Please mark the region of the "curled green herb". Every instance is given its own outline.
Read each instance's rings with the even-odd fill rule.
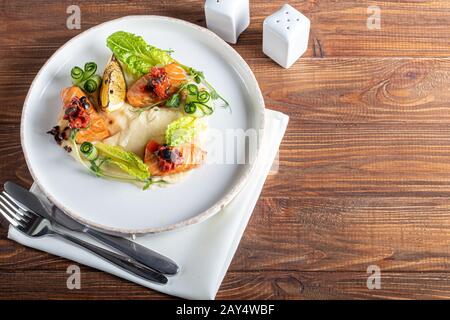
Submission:
[[[98,154],[97,149],[91,142],[83,142],[80,147],[80,151],[81,153],[87,160],[92,161],[97,159],[98,158]]]
[[[203,72],[179,63],[182,68],[188,73],[197,84],[203,83],[207,88],[210,92],[210,96],[212,100],[222,100],[223,104],[222,107],[227,108],[231,110],[229,102],[218,93],[218,92],[206,79]]]
[[[102,80],[100,76],[96,75],[95,75],[89,79],[86,80],[83,85],[83,89],[88,93],[92,93],[95,92],[100,85]]]
[[[96,91],[99,87],[101,82],[101,77],[95,74],[97,70],[97,65],[93,62],[89,62],[84,65],[84,70],[77,66],[72,68],[71,72],[72,84],[76,85],[88,93],[92,93]]]
[[[184,111],[188,114],[194,114],[200,111],[204,115],[211,115],[214,110],[210,104],[208,103],[211,99],[211,94],[207,91],[203,89],[201,91],[198,86],[194,84],[188,84],[187,87],[188,97],[187,95],[186,103],[184,107]],[[200,116],[199,112],[196,116]]]
[[[83,79],[84,71],[79,67],[75,66],[71,71],[71,77],[73,81],[77,81],[77,82],[82,80]]]
[[[73,149],[77,160],[86,168],[90,171],[94,172],[97,176],[99,174],[93,170],[91,167],[86,164],[86,161],[81,158],[80,151],[76,142],[76,134],[78,133],[79,129],[73,129],[71,132],[69,140],[71,142],[72,146],[72,151]]]
[[[190,102],[185,105],[184,110],[187,114],[194,114],[196,112],[197,108],[194,102]]]
[[[192,95],[197,95],[198,93],[198,88],[197,86],[193,84],[189,84],[188,86],[187,84],[187,89],[189,94]]]
[[[84,69],[84,78],[87,79],[91,78],[95,73],[97,70],[97,64],[93,62],[89,62],[85,64]]]
[[[214,111],[214,109],[206,104],[207,103],[203,103],[196,101],[191,101],[185,105],[184,110],[187,114],[195,114],[199,109],[203,114],[204,115],[211,115]]]
[[[200,91],[197,95],[197,100],[201,103],[207,103],[210,99],[210,94],[206,91]]]

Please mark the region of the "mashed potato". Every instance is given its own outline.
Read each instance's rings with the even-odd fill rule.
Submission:
[[[111,131],[113,135],[102,142],[112,145],[121,145],[125,150],[133,152],[143,159],[145,148],[149,140],[154,140],[161,144],[165,143],[165,132],[168,125],[172,122],[183,116],[183,113],[177,110],[164,108],[155,108],[139,113],[133,112],[133,108],[127,104],[119,110],[109,114],[110,121],[112,121]]]

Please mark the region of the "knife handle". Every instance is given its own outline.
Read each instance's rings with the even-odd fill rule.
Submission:
[[[167,275],[174,275],[178,273],[179,269],[178,265],[170,259],[156,252],[126,238],[109,235],[89,228],[85,228],[84,232],[111,247],[121,252],[148,267]]]
[[[147,268],[138,264],[125,257],[113,252],[91,244],[82,240],[65,233],[58,231],[53,230],[54,233],[86,249],[126,271],[144,279],[161,284],[165,284],[169,281],[163,274]]]

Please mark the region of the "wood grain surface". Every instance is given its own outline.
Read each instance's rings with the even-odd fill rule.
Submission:
[[[251,24],[234,47],[250,65],[260,84],[268,108],[284,112],[290,116],[290,123],[281,147],[279,171],[268,178],[262,194],[217,297],[221,299],[307,299],[450,298],[450,58],[450,1],[373,1],[323,0],[289,1],[311,19],[311,33],[307,53],[291,68],[285,71],[262,53],[262,21],[286,1],[251,1]],[[203,1],[62,1],[36,0],[31,8],[28,1],[0,1],[0,184],[9,179],[30,187],[32,180],[22,154],[19,128],[22,105],[31,82],[38,71],[55,50],[75,35],[102,22],[130,14],[151,14],[175,17],[204,26]],[[109,299],[157,299],[169,297],[95,270],[82,266],[82,290],[67,290],[66,284],[69,261],[21,246],[7,239],[4,228],[0,233],[0,299]],[[77,3],[81,9],[82,30],[67,30],[66,25],[66,7]],[[374,5],[381,7],[381,30],[369,30],[366,25],[368,7]],[[370,264],[381,267],[381,290],[369,290],[366,284]]]

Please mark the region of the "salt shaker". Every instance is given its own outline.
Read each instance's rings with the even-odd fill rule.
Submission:
[[[250,19],[249,0],[206,0],[205,5],[205,12],[207,28],[214,32],[224,40],[230,43],[236,44],[240,34],[250,25]]]
[[[263,52],[272,59],[284,68],[288,68],[303,55],[307,48],[310,28],[310,20],[297,10],[288,4],[285,4],[281,9],[266,18],[263,24]]]

